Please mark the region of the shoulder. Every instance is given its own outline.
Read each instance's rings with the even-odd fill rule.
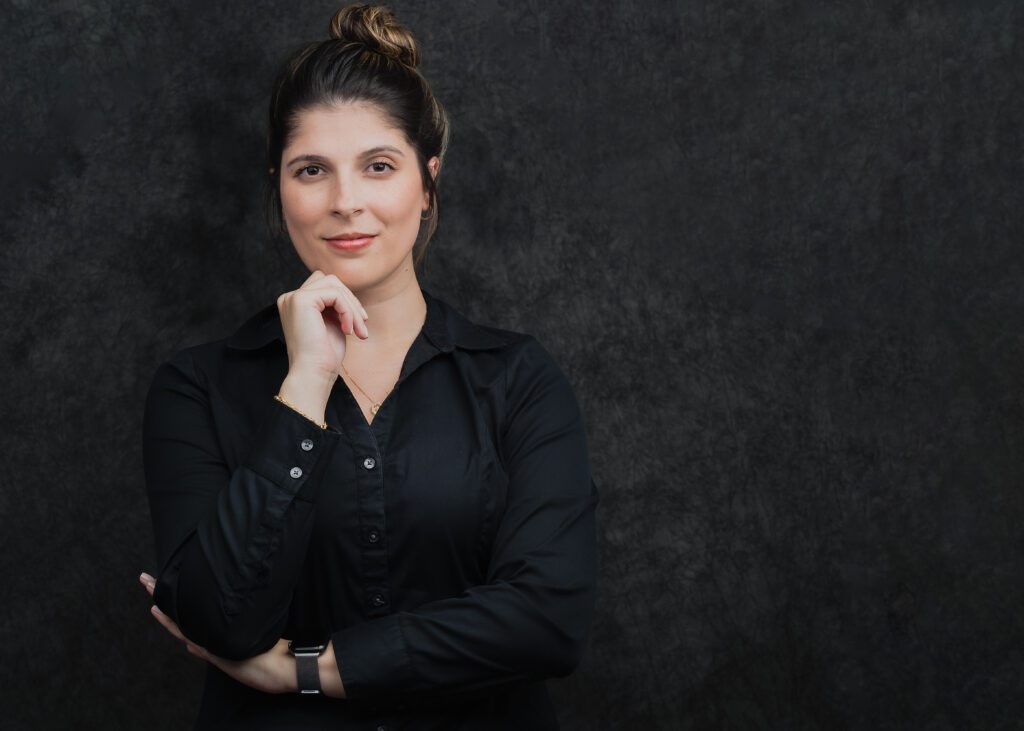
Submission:
[[[434,298],[444,313],[445,330],[439,333],[437,328],[428,332],[442,350],[454,350],[463,352],[472,361],[483,363],[500,361],[506,382],[512,387],[531,379],[565,377],[551,351],[533,334],[517,330],[477,322],[450,305]],[[440,323],[440,317],[433,323]]]
[[[504,353],[506,364],[505,375],[507,400],[511,412],[532,406],[541,406],[572,415],[578,415],[578,404],[571,381],[548,346],[536,337],[528,333],[510,342]]]
[[[421,288],[428,307],[427,318],[424,328],[428,337],[443,351],[455,349],[472,353],[481,352],[491,352],[499,354],[506,360],[514,359],[518,353],[546,351],[532,334],[481,322],[445,300]]]
[[[503,353],[507,364],[507,374],[510,384],[539,379],[567,379],[564,372],[549,347],[537,337],[528,333],[516,333],[517,337],[511,338]]]
[[[235,326],[218,338],[203,340],[179,347],[171,352],[157,367],[154,376],[154,381],[162,383],[178,380],[186,380],[204,388],[211,380],[223,375],[234,377],[238,372],[235,366],[241,366],[244,372],[246,362],[263,361],[265,357],[282,357],[287,356],[275,302],[237,318]],[[281,349],[274,347],[276,340],[280,343]]]
[[[551,349],[535,335],[514,329],[481,323],[435,295],[423,289],[428,305],[427,334],[442,351],[455,351],[466,369],[480,385],[479,390],[504,389],[507,413],[512,417],[525,409],[547,409],[572,414],[578,413],[576,398],[569,380]]]
[[[428,303],[427,335],[443,350],[457,349],[471,353],[490,353],[498,356],[507,364],[509,378],[519,378],[546,374],[550,376],[562,373],[550,349],[533,334],[508,328],[483,323],[465,314],[461,310],[423,289],[424,296]]]

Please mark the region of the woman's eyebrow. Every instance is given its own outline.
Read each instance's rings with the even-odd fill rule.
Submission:
[[[404,153],[396,147],[386,145],[377,146],[364,151],[363,156],[368,156],[387,151],[393,152],[404,157]]]
[[[325,157],[317,154],[302,154],[290,160],[287,164],[289,167],[297,162],[304,161],[323,164],[329,164],[330,161]],[[404,158],[404,153],[396,147],[385,145],[381,145],[365,150],[361,155],[362,158],[383,152],[393,152]]]

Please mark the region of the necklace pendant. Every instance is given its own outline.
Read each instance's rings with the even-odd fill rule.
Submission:
[[[376,403],[371,406],[371,413],[375,415],[376,415],[381,405],[382,404]]]

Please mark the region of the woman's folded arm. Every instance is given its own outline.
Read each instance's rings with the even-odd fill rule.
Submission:
[[[157,368],[146,399],[143,434],[145,477],[154,530],[158,568],[154,602],[177,623],[184,635],[213,654],[230,659],[243,659],[264,652],[280,638],[313,526],[315,494],[341,433],[317,425],[270,396],[247,453],[234,470],[228,468],[220,449],[207,394],[187,349]]]

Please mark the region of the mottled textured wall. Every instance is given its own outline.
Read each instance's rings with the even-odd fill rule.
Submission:
[[[481,321],[531,332],[548,344],[574,382],[588,421],[594,469],[600,489],[601,595],[589,653],[575,676],[550,683],[566,729],[907,729],[1018,728],[1024,709],[1024,372],[1024,254],[1021,249],[1023,16],[1016,3],[793,3],[748,1],[617,3],[511,2],[391,3],[424,44],[424,69],[453,118],[452,148],[442,180],[442,223],[423,283]],[[155,366],[180,347],[225,335],[251,312],[306,276],[297,258],[266,243],[260,209],[263,116],[275,64],[295,43],[325,36],[332,2],[6,2],[0,12],[4,215],[0,217],[4,378],[0,644],[0,700],[7,728],[186,728],[198,702],[202,667],[151,619],[137,573],[155,568],[139,446],[143,398]]]

